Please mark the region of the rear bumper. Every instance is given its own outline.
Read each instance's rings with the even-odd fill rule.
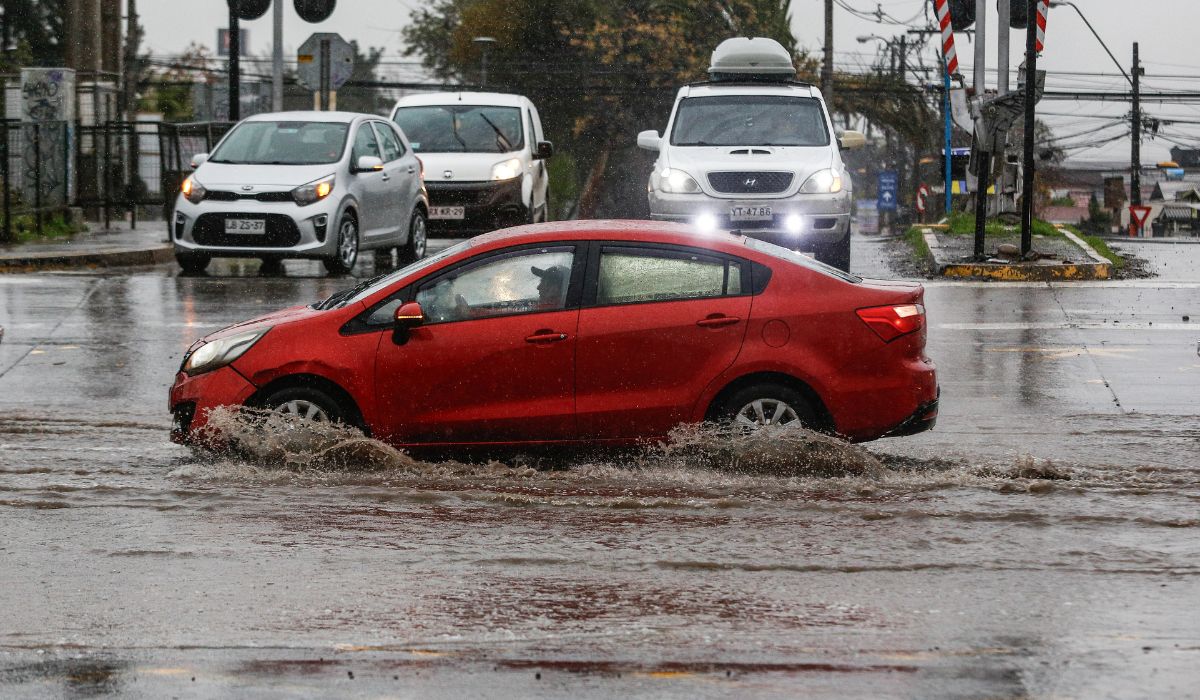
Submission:
[[[468,237],[511,226],[527,223],[529,212],[523,196],[523,177],[500,182],[426,182],[430,207],[464,206],[464,215],[462,219],[429,219],[428,228],[431,237]]]
[[[940,386],[938,390],[939,399],[921,404],[914,413],[882,437],[900,437],[907,436],[930,430],[936,425],[939,407],[940,391]]]

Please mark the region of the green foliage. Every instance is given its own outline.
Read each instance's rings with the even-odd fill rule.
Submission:
[[[36,217],[31,213],[12,216],[11,224],[15,242],[22,243],[34,241],[67,238],[86,229],[87,228],[77,223],[73,223],[61,214],[43,214],[42,225],[42,236],[38,237]]]
[[[367,87],[343,87],[337,91],[337,106],[339,110],[365,113],[384,114],[388,113],[393,103],[376,89]],[[374,82],[378,80],[377,69],[383,54],[383,48],[370,47],[363,54],[357,41],[350,41],[355,57],[354,69],[349,80],[354,81]]]
[[[932,254],[922,232],[922,226],[910,227],[905,233],[904,237],[906,241],[912,249],[915,261],[921,263],[926,263],[932,260]]]
[[[549,212],[549,218],[555,219],[562,214],[562,207],[569,202],[578,203],[579,193],[579,183],[576,173],[576,160],[571,153],[564,151],[559,151],[547,163],[550,187],[553,199],[550,203]]]
[[[4,0],[4,19],[9,22],[9,30],[13,39],[18,45],[18,55],[4,58],[6,71],[26,66],[61,66],[65,64],[64,41],[66,12],[68,0]]]

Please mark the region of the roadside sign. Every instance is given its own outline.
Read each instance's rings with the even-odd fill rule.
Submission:
[[[897,211],[898,184],[898,174],[894,171],[881,171],[878,176],[878,192],[877,207],[879,211]]]
[[[930,194],[930,188],[925,184],[921,184],[917,191],[916,201],[915,206],[918,213],[923,214],[927,211],[927,201]]]
[[[299,81],[308,89],[317,91],[322,89],[322,75],[326,68],[323,61],[328,60],[328,90],[337,90],[350,78],[354,68],[354,50],[351,44],[345,41],[338,33],[313,33],[300,47],[297,56]]]
[[[1131,223],[1130,236],[1137,236],[1141,234],[1151,211],[1151,206],[1130,205],[1129,209],[1131,216]]]

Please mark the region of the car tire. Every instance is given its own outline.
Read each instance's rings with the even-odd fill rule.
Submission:
[[[712,416],[719,424],[726,425],[743,432],[750,432],[766,425],[790,425],[794,423],[811,429],[817,426],[817,416],[809,402],[801,393],[787,386],[771,383],[758,383],[737,390],[721,402]]]
[[[843,239],[835,242],[816,246],[815,256],[818,261],[847,272],[850,270],[851,237],[848,232]]]
[[[398,262],[401,267],[406,266],[425,257],[428,246],[428,225],[424,212],[417,207],[413,213],[410,223],[409,233],[406,243],[399,248],[399,258]]]
[[[346,419],[346,412],[336,399],[325,392],[313,387],[289,387],[274,391],[260,402],[261,407],[285,415],[295,415],[323,422],[344,423]]]
[[[346,212],[339,221],[337,239],[337,247],[333,257],[323,260],[324,265],[328,272],[332,274],[342,275],[349,274],[357,261],[359,249],[359,239],[358,222],[352,213]]]
[[[190,254],[176,253],[175,258],[184,273],[190,275],[196,275],[204,273],[211,261],[211,256],[204,254]]]

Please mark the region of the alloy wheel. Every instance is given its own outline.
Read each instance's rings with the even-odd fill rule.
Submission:
[[[421,216],[414,217],[410,241],[410,247],[416,260],[419,260],[425,257],[427,246],[427,228],[425,218]]]
[[[279,405],[276,409],[277,413],[286,417],[292,417],[324,423],[330,421],[328,414],[322,407],[315,403],[304,399],[293,399]]]
[[[343,266],[347,269],[352,268],[357,259],[358,249],[358,240],[355,222],[351,219],[347,219],[342,222],[339,231],[338,258]]]
[[[752,401],[741,408],[734,417],[734,425],[747,433],[769,425],[782,426],[800,422],[799,416],[794,408],[784,401],[771,398],[761,398]]]

